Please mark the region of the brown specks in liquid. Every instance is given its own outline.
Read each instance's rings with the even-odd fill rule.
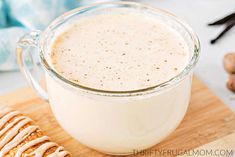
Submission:
[[[120,13],[112,14],[101,14],[93,16],[76,21],[69,28],[59,35],[52,46],[53,48],[52,59],[56,70],[63,73],[62,75],[84,86],[97,89],[117,91],[130,90],[135,90],[145,88],[159,84],[170,79],[182,71],[188,63],[189,57],[188,47],[182,37],[175,31],[163,23],[150,16],[142,14],[137,11],[129,11],[124,13],[120,9]]]

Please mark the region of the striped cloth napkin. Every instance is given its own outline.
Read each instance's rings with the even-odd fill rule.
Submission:
[[[88,3],[108,1],[109,0],[0,0],[0,71],[5,71],[14,70],[18,69],[15,53],[16,43],[20,37],[31,30],[37,29],[41,30],[45,28],[51,21],[63,13],[79,6],[84,5]]]

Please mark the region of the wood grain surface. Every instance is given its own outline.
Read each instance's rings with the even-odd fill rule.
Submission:
[[[218,139],[202,146],[201,146],[189,151],[189,153],[185,153],[181,155],[177,156],[180,157],[233,157],[235,156],[235,132],[224,137]],[[233,154],[234,156],[232,156]]]
[[[186,150],[195,148],[203,145],[210,142],[221,138],[225,136],[234,132],[235,128],[235,114],[228,108],[215,96],[211,93],[203,83],[196,78],[194,78],[192,91],[192,95],[190,105],[187,113],[183,121],[177,129],[167,138],[163,141],[157,145],[139,154],[131,155],[134,156],[142,156],[146,157],[161,156],[175,156],[178,154],[169,154],[165,153],[160,154],[155,152],[159,152],[162,150]],[[32,118],[45,132],[48,135],[52,138],[52,140],[62,145],[73,154],[74,157],[99,157],[108,156],[93,150],[81,144],[68,135],[58,124],[55,119],[50,109],[49,104],[40,99],[37,95],[31,88],[27,87],[11,93],[1,96],[0,97],[0,104],[6,104],[11,107],[22,112]]]

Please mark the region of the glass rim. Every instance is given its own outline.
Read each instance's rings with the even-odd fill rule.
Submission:
[[[88,5],[74,9],[65,13],[56,19],[42,32],[39,43],[40,62],[41,62],[45,70],[52,76],[69,85],[74,88],[83,90],[83,91],[97,95],[111,96],[120,97],[131,96],[135,96],[158,92],[175,85],[187,76],[195,66],[198,61],[200,52],[200,44],[199,40],[197,36],[190,26],[178,17],[171,13],[162,9],[153,7],[145,4],[134,2],[121,1],[117,2],[111,2],[97,3]],[[148,87],[135,90],[127,90],[123,91],[119,90],[118,91],[112,90],[105,90],[88,87],[74,82],[65,77],[60,74],[55,70],[51,68],[43,54],[44,51],[42,46],[44,42],[46,34],[52,30],[55,27],[72,16],[85,11],[83,10],[90,10],[97,7],[103,6],[104,5],[123,5],[135,7],[139,7],[150,10],[156,13],[160,13],[175,21],[189,34],[193,44],[193,54],[189,62],[185,68],[177,75],[166,81],[159,84]]]

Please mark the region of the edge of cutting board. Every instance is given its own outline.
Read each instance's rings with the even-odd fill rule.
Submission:
[[[234,132],[235,128],[235,114],[225,105],[198,79],[194,76],[192,91],[193,91],[189,108],[187,113],[184,119],[178,128],[168,137],[162,142],[147,150],[149,152],[156,150],[169,149],[180,149],[187,150],[195,148],[221,138]],[[71,137],[65,132],[60,127],[53,116],[49,106],[45,101],[41,100],[33,90],[29,87],[25,87],[16,91],[0,96],[0,103],[6,104],[11,107],[22,112],[32,118],[45,132],[48,135],[52,138],[52,140],[62,145],[73,154],[74,157],[92,157],[96,156],[98,157],[109,156],[97,152],[82,145]],[[153,155],[148,155],[132,155],[137,156],[153,157]],[[156,155],[159,156],[167,156],[165,155]],[[166,155],[169,156],[176,156],[174,155]]]

